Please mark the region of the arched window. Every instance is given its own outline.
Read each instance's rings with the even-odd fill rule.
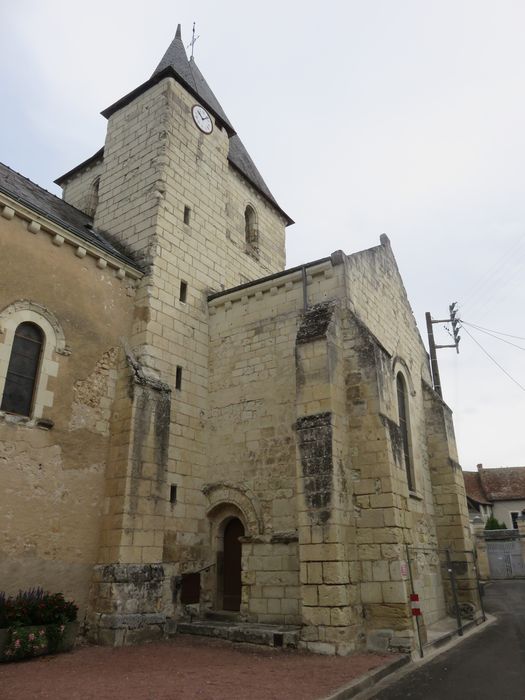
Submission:
[[[245,232],[246,252],[258,257],[259,249],[259,244],[256,213],[253,207],[248,204],[245,210]]]
[[[44,335],[39,326],[30,322],[23,322],[17,326],[13,341],[0,409],[4,411],[25,416],[29,416],[31,412],[44,341]]]
[[[400,371],[397,375],[397,393],[399,420],[399,424],[403,446],[404,462],[407,478],[408,487],[410,491],[414,491],[414,480],[410,446],[409,430],[410,426],[409,422],[408,399],[408,394],[405,379]]]

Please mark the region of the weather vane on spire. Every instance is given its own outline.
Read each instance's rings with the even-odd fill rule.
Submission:
[[[199,36],[195,36],[195,21],[193,24],[192,37],[192,39],[190,43],[186,48],[190,48],[191,46],[191,59],[193,59],[194,53],[194,46],[200,35]]]

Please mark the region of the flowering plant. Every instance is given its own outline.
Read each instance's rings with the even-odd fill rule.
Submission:
[[[7,644],[3,651],[3,660],[15,660],[29,657],[44,653],[53,653],[59,650],[67,623],[76,620],[78,608],[72,601],[66,601],[61,593],[52,594],[38,588],[19,592],[16,596],[8,597],[0,591],[0,628],[8,628]]]
[[[6,597],[5,593],[0,592],[0,628],[13,626],[61,624],[76,620],[78,608],[72,601],[66,601],[61,593],[52,594],[40,588],[21,591],[14,597]]]
[[[18,659],[33,656],[38,652],[45,649],[48,645],[45,627],[35,631],[34,628],[14,627],[10,631],[10,643],[4,651],[4,656],[9,659]]]

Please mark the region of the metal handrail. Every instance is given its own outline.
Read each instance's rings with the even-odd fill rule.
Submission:
[[[181,577],[185,577],[191,575],[200,573],[209,569],[216,565],[216,561],[208,565],[203,567],[200,570],[187,572],[181,574]]]

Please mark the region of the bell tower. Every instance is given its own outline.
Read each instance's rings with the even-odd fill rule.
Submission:
[[[202,489],[209,479],[206,422],[208,406],[208,295],[283,270],[285,261],[285,227],[293,222],[278,205],[193,58],[188,60],[179,28],[151,78],[102,112],[108,121],[106,141],[99,159],[98,199],[93,229],[106,232],[142,264],[144,275],[137,288],[133,329],[126,340],[116,398],[107,473],[106,514],[103,519],[99,563],[95,572],[92,600],[92,637],[118,645],[137,635],[131,630],[138,620],[146,632],[156,629],[168,580],[183,570],[196,570],[207,562],[206,504]],[[136,602],[128,626],[126,602],[131,597]],[[66,183],[65,198],[75,189]]]

